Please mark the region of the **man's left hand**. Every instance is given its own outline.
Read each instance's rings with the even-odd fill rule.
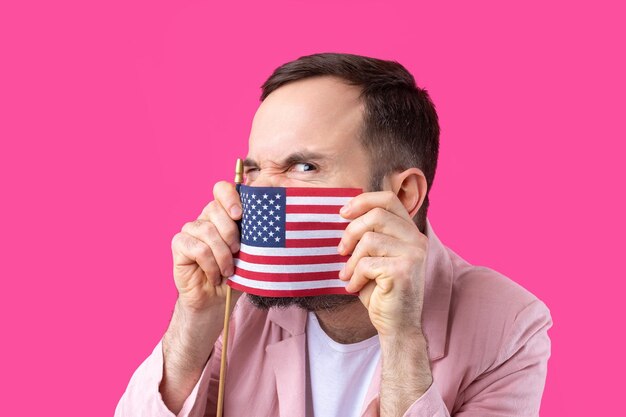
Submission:
[[[421,333],[421,317],[424,289],[424,281],[428,240],[426,236],[421,233],[396,195],[389,191],[364,193],[354,198],[341,210],[340,214],[351,221],[345,231],[339,247],[339,253],[343,255],[352,254],[340,275],[340,279],[349,281],[345,289],[350,292],[359,292],[359,297],[369,312],[370,319],[381,337],[393,337],[411,330]]]

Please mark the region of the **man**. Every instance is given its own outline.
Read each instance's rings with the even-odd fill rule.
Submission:
[[[490,269],[470,265],[439,241],[426,217],[438,156],[439,128],[436,112],[427,92],[417,87],[412,76],[399,64],[350,54],[320,54],[300,58],[277,69],[263,86],[262,102],[253,120],[245,169],[246,185],[256,186],[360,188],[367,191],[352,199],[339,213],[350,222],[336,251],[350,257],[339,277],[356,296],[338,295],[292,298],[271,298],[233,293],[238,304],[232,313],[224,407],[226,416],[537,416],[551,347],[547,332],[551,324],[550,312],[540,300],[507,278]],[[213,187],[215,200],[206,206],[197,220],[187,223],[173,239],[174,277],[179,295],[168,330],[147,360],[137,369],[116,410],[116,416],[210,416],[215,414],[227,276],[233,275],[233,255],[240,249],[237,221],[242,214],[241,203],[233,185],[221,181]]]

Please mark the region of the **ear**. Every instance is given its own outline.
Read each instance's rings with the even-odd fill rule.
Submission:
[[[415,167],[403,171],[390,174],[386,177],[385,189],[390,189],[396,194],[412,218],[414,217],[422,205],[425,199],[427,191],[427,182],[425,176],[421,170]]]

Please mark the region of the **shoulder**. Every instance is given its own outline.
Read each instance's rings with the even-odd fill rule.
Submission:
[[[450,249],[446,248],[451,262],[453,273],[452,302],[454,308],[462,310],[465,314],[469,314],[476,318],[495,314],[499,316],[513,319],[530,306],[535,304],[539,310],[545,309],[545,313],[549,314],[546,305],[529,291],[505,275],[488,267],[470,264]]]
[[[450,249],[446,248],[451,261],[453,276],[452,294],[450,308],[452,332],[457,338],[474,341],[464,346],[483,359],[484,367],[496,366],[519,350],[534,336],[547,330],[552,323],[549,309],[539,298],[506,276],[490,268],[470,264]]]

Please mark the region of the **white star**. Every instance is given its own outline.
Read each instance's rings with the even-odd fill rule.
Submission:
[[[274,222],[275,221],[270,221],[269,224],[271,226],[273,226]]]
[[[263,240],[265,242],[267,242],[268,238],[266,237],[264,237]]]
[[[268,212],[270,213],[268,214],[273,215],[274,213],[274,211],[272,210]]]
[[[270,204],[274,204],[274,200],[273,199],[269,201]]]
[[[268,208],[268,206],[267,205],[263,205],[263,210],[267,210]]]
[[[268,229],[267,225],[266,227],[265,225],[263,228],[263,231],[267,231]]]
[[[269,236],[272,237],[274,236],[274,232],[269,232]]]
[[[268,220],[268,216],[263,216],[263,220],[267,221]]]
[[[276,220],[280,220],[280,216],[274,216]]]
[[[267,199],[268,197],[267,193],[266,195],[265,193],[263,196],[263,199]]]
[[[280,240],[280,237],[276,237],[275,240],[277,242],[281,241]]]
[[[277,205],[275,206],[276,210],[280,210],[281,205],[280,207],[280,205]]]
[[[260,230],[258,233],[258,236],[262,236],[262,232]]]
[[[257,237],[255,236],[253,236],[253,240],[256,241],[257,239]]]
[[[275,228],[276,231],[279,231],[280,229],[279,225],[278,227],[277,225]]]
[[[281,196],[278,192],[276,195],[276,199],[280,199]]]

